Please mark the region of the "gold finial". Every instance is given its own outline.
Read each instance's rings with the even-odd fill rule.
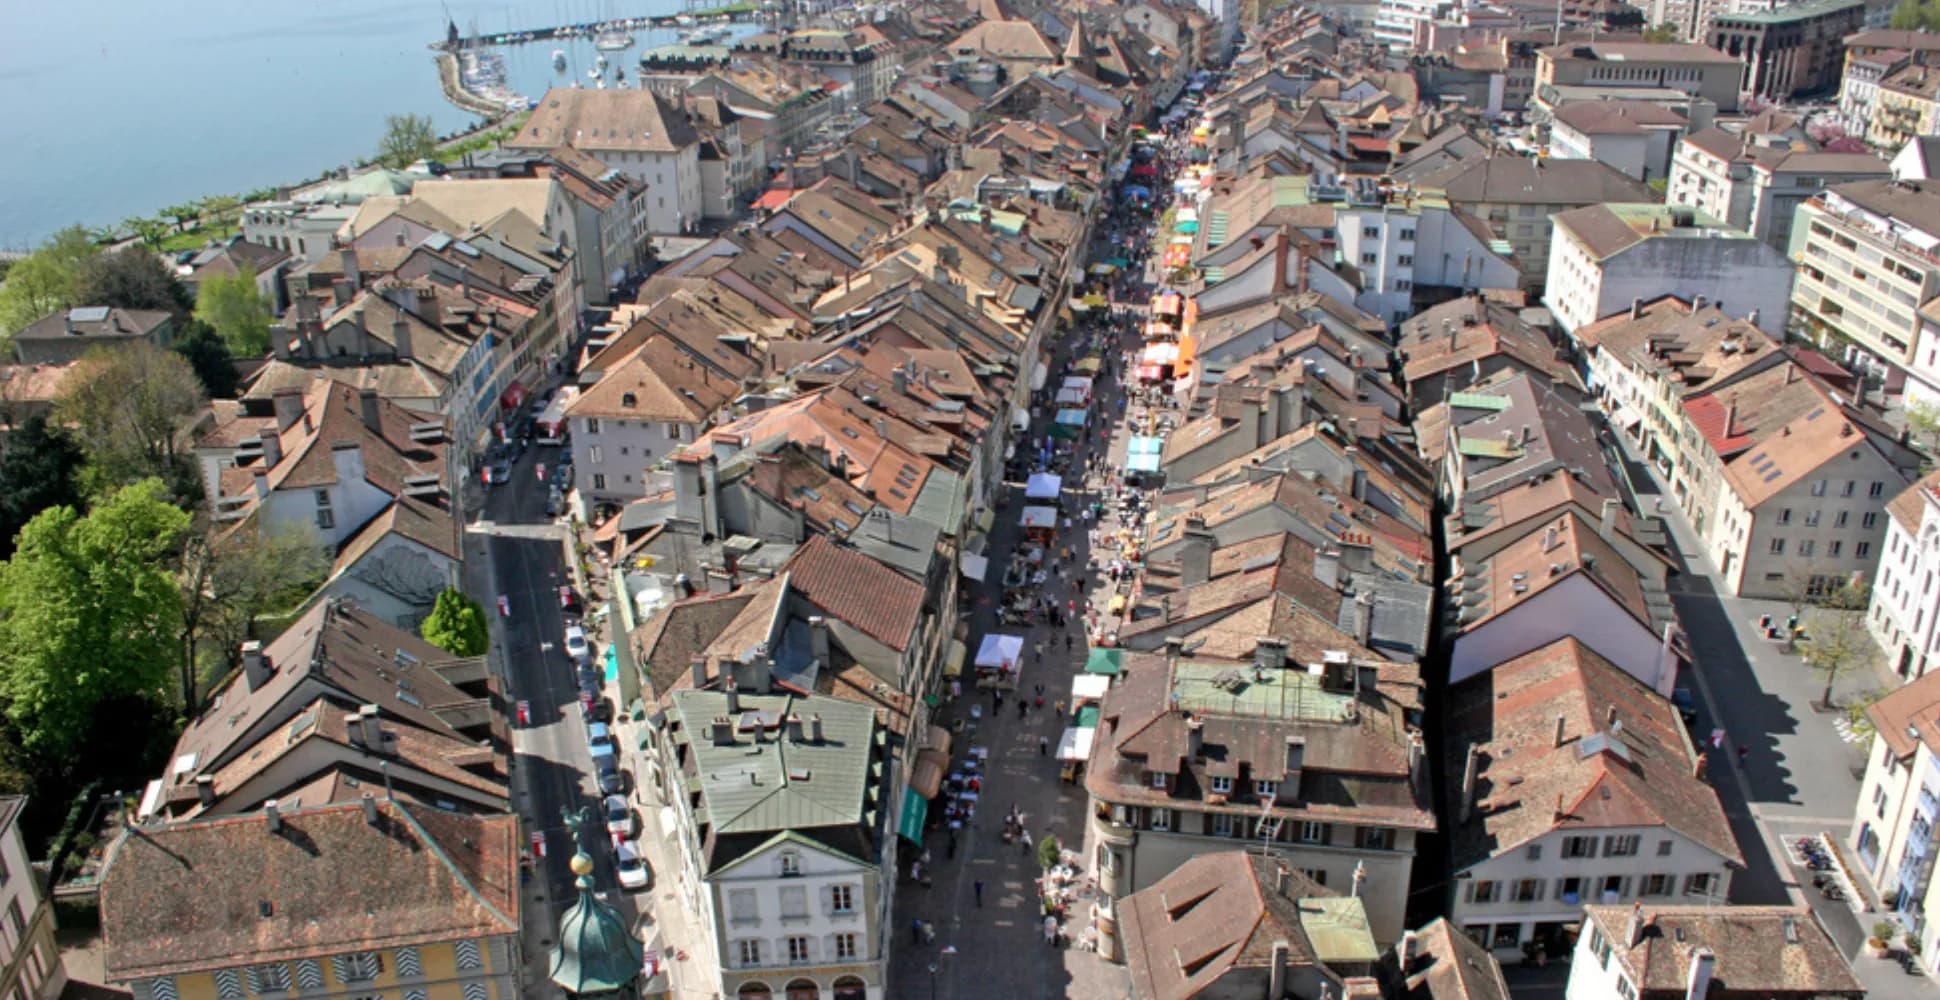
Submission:
[[[590,875],[594,868],[594,860],[582,850],[572,858],[569,865],[572,872],[577,876],[583,876]]]

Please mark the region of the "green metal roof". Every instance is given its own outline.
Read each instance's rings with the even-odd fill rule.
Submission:
[[[1077,714],[1074,721],[1075,728],[1097,728],[1101,717],[1101,710],[1099,706],[1087,704]]]
[[[1174,666],[1171,703],[1177,708],[1188,711],[1291,720],[1338,721],[1345,718],[1354,699],[1351,693],[1324,690],[1319,676],[1296,670],[1274,671],[1263,675],[1241,672],[1226,664],[1190,663],[1182,660]]]
[[[1215,210],[1210,213],[1209,221],[1206,228],[1208,248],[1222,245],[1226,242],[1230,217],[1228,212],[1221,210]]]
[[[740,694],[740,714],[729,713],[726,692],[688,690],[673,691],[673,714],[682,721],[694,759],[702,800],[719,835],[754,834],[866,823],[871,818],[869,769],[876,740],[874,711],[866,705],[822,697],[806,698],[780,694]],[[729,717],[734,727],[732,743],[717,745],[711,728],[714,718]],[[803,740],[790,740],[785,720],[792,714],[805,719]],[[821,716],[823,739],[819,744],[808,739],[806,720],[813,715]]]
[[[1224,279],[1225,275],[1225,269],[1221,266],[1214,265],[1203,268],[1202,275],[1207,284],[1214,284]]]
[[[1461,437],[1458,446],[1460,453],[1467,456],[1478,457],[1511,459],[1519,456],[1523,453],[1519,444],[1514,444],[1493,438],[1477,437]]]
[[[1355,896],[1303,898],[1297,901],[1300,914],[1300,927],[1307,934],[1316,956],[1323,964],[1336,965],[1375,962],[1380,958],[1361,899]]]
[[[1118,675],[1121,671],[1122,650],[1113,648],[1094,648],[1089,651],[1084,670],[1088,673],[1108,675]]]
[[[1453,407],[1485,410],[1499,412],[1507,409],[1511,402],[1505,397],[1465,392],[1455,392],[1449,398],[1449,404]]]
[[[594,897],[592,876],[582,874],[577,880],[579,895],[578,903],[561,917],[559,937],[551,952],[549,968],[549,979],[571,995],[611,993],[625,987],[639,977],[644,967],[644,950],[641,941],[630,932],[626,920],[609,904]],[[591,860],[583,855],[576,859],[590,870]]]

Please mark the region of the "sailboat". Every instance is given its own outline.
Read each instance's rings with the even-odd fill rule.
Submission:
[[[562,48],[553,50],[551,58],[553,67],[556,72],[563,73],[567,70],[568,62],[566,53]]]
[[[623,51],[630,48],[634,45],[634,39],[626,30],[624,26],[616,24],[601,30],[595,39],[594,44],[595,48],[600,51]]]

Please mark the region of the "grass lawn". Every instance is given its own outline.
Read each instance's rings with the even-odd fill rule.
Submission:
[[[204,226],[198,225],[187,230],[169,234],[161,243],[159,249],[165,253],[176,253],[186,250],[198,249],[206,245],[211,238],[221,243],[236,235],[239,230],[234,222],[224,222]]]

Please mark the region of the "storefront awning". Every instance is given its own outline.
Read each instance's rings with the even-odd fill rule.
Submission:
[[[509,410],[516,409],[526,400],[527,390],[523,383],[515,380],[502,394],[500,402],[501,408]]]
[[[925,750],[935,751],[945,755],[946,761],[953,744],[953,740],[950,732],[941,726],[931,725],[927,729]]]
[[[967,647],[962,641],[952,640],[947,651],[942,674],[946,677],[957,677],[961,675],[967,655]]]
[[[1087,705],[1078,711],[1075,717],[1077,727],[1083,729],[1095,729],[1098,725],[1102,714],[1100,706],[1094,705]]]
[[[988,570],[988,561],[985,556],[973,553],[963,553],[960,557],[960,572],[967,579],[980,582],[984,580]]]
[[[905,787],[904,800],[898,823],[898,835],[920,846],[923,839],[923,831],[927,816],[928,800],[913,787]],[[940,784],[941,773],[938,778]]]

